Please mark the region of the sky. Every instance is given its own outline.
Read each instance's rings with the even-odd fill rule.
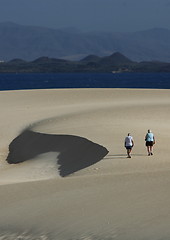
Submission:
[[[170,29],[170,0],[0,0],[0,22],[4,22],[8,21],[25,25],[40,26],[58,29],[59,28],[76,28],[83,31],[101,31],[124,32],[128,32],[139,31],[154,28],[166,28]]]

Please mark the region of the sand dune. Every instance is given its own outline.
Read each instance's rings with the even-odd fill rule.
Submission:
[[[1,121],[0,166],[0,239],[51,239],[64,240],[79,239],[83,240],[106,239],[126,240],[135,239],[152,239],[156,240],[163,239],[169,239],[170,233],[169,226],[170,218],[169,207],[170,157],[168,143],[170,126],[169,122],[170,112],[170,90],[110,89],[71,89],[69,90],[48,90],[10,91],[0,92]],[[144,143],[144,136],[150,127],[155,134],[156,142],[154,149],[154,155],[148,157]],[[124,147],[124,138],[129,131],[133,135],[135,143],[131,159],[127,159]]]

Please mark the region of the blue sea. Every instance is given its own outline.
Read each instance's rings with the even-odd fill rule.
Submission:
[[[109,73],[41,73],[37,73],[13,74],[0,74],[0,91],[7,90],[33,89],[50,89],[54,88],[58,89],[63,88],[136,88],[159,89],[170,89],[170,73]]]

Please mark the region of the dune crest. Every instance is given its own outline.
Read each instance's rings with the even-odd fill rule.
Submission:
[[[62,177],[64,177],[91,165],[99,161],[107,155],[108,151],[107,149],[95,143],[84,138],[78,136],[64,135],[56,135],[40,133],[34,132],[30,130],[26,130],[13,140],[9,146],[9,153],[7,158],[7,162],[11,164],[24,162],[24,161],[32,159],[37,157],[38,155],[50,152],[54,152],[59,153],[58,158],[58,162],[56,158],[56,164],[59,163],[59,172]]]

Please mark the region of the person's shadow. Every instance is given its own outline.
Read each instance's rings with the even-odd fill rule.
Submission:
[[[40,154],[51,152],[59,152],[58,160],[59,168],[59,172],[62,177],[64,177],[75,172],[94,164],[104,158],[109,152],[106,148],[87,139],[82,137],[70,135],[57,135],[49,134],[34,132],[28,129],[27,129],[14,139],[9,146],[9,153],[6,159],[8,163],[13,164],[20,163],[30,159],[34,158]]]

